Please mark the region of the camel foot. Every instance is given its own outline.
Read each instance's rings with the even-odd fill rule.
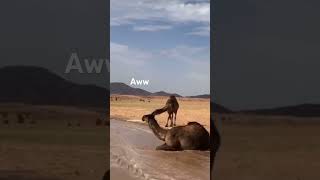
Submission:
[[[182,149],[175,148],[167,145],[168,144],[162,144],[164,145],[157,146],[156,149],[157,150],[172,151],[178,151]]]
[[[165,127],[168,127],[168,124],[166,124]]]

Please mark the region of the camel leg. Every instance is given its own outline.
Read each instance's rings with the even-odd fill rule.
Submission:
[[[172,147],[167,145],[165,142],[164,144],[156,147],[156,150],[173,151],[179,151],[182,149]]]
[[[176,125],[176,120],[177,112],[175,112],[174,125],[175,127]]]
[[[171,113],[170,117],[171,121],[171,125],[169,126],[173,127],[173,113]]]
[[[168,122],[170,117],[170,113],[167,119],[167,123],[166,123],[165,127],[168,127]]]

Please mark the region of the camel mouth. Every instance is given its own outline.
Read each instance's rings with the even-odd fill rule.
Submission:
[[[144,121],[149,122],[147,121],[151,118],[154,118],[154,115],[150,114],[149,115],[145,115],[142,117],[142,121]]]

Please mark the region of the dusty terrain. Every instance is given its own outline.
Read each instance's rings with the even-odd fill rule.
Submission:
[[[148,114],[152,112],[156,109],[162,108],[165,104],[168,98],[169,97],[165,97],[157,96],[147,97],[116,95],[112,95],[110,98],[110,112],[111,118],[117,119],[130,120],[135,120],[140,121],[143,115]],[[186,98],[177,98],[179,104],[179,108],[176,121],[177,125],[184,125],[191,121],[195,121],[205,126],[206,129],[210,129],[210,99]],[[168,114],[167,112],[163,113],[163,114],[156,116],[156,118],[161,126],[165,126],[167,120]]]
[[[216,180],[271,180],[315,180],[319,179],[320,160],[320,145],[319,141],[320,137],[320,118],[305,118],[273,116],[259,116],[235,114],[236,115],[215,115],[222,137],[222,144],[216,160],[213,179]]]
[[[35,106],[16,104],[1,104],[0,107],[1,112],[9,112],[8,118],[0,117],[0,179],[9,180],[41,180],[74,180],[101,179],[108,166],[109,157],[108,146],[109,130],[105,125],[96,126],[96,119],[102,116],[99,112],[93,109],[88,110],[84,108],[65,107],[59,106]],[[25,119],[24,123],[18,123],[17,113],[26,112],[32,113],[30,119]],[[5,120],[9,120],[9,124],[4,124]],[[34,121],[33,125],[30,121]]]
[[[142,174],[150,176],[151,179],[168,179],[169,177],[172,179],[201,179],[205,180],[209,179],[209,152],[203,152],[201,155],[196,152],[173,152],[155,151],[155,147],[163,143],[156,138],[148,127],[138,123],[146,123],[141,120],[143,115],[152,113],[155,110],[164,107],[168,97],[156,96],[136,96],[112,95],[110,98],[110,111],[111,119],[117,119],[112,121],[111,122],[111,133],[113,136],[111,140],[111,153],[113,158],[126,159],[126,163],[136,162],[133,166],[140,170]],[[185,125],[191,121],[196,121],[203,125],[206,129],[210,130],[210,99],[182,98],[177,98],[179,105],[176,124],[179,125]],[[115,173],[111,172],[111,177],[116,180],[124,178],[123,174],[127,173],[128,169],[116,170]],[[164,127],[167,121],[168,113],[166,112],[155,117],[160,125],[160,126]],[[123,139],[116,142],[126,141],[121,145],[114,143],[115,139]],[[133,155],[127,156],[129,150],[134,151]],[[123,130],[123,133],[119,133],[120,129],[124,129],[128,128],[127,130]],[[116,121],[117,120],[134,121],[133,122]],[[140,155],[136,157],[135,153]],[[117,126],[117,124],[121,124],[121,126]],[[168,158],[168,156],[172,156],[172,158]],[[171,168],[171,172],[167,170]],[[190,173],[192,169],[194,172]],[[117,162],[116,160],[111,162]],[[196,167],[191,167],[193,165]]]

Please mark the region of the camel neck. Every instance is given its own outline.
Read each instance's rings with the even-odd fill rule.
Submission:
[[[165,141],[165,137],[166,137],[167,130],[163,128],[161,128],[155,119],[149,119],[148,124],[150,128],[151,128],[153,132],[160,140]]]

